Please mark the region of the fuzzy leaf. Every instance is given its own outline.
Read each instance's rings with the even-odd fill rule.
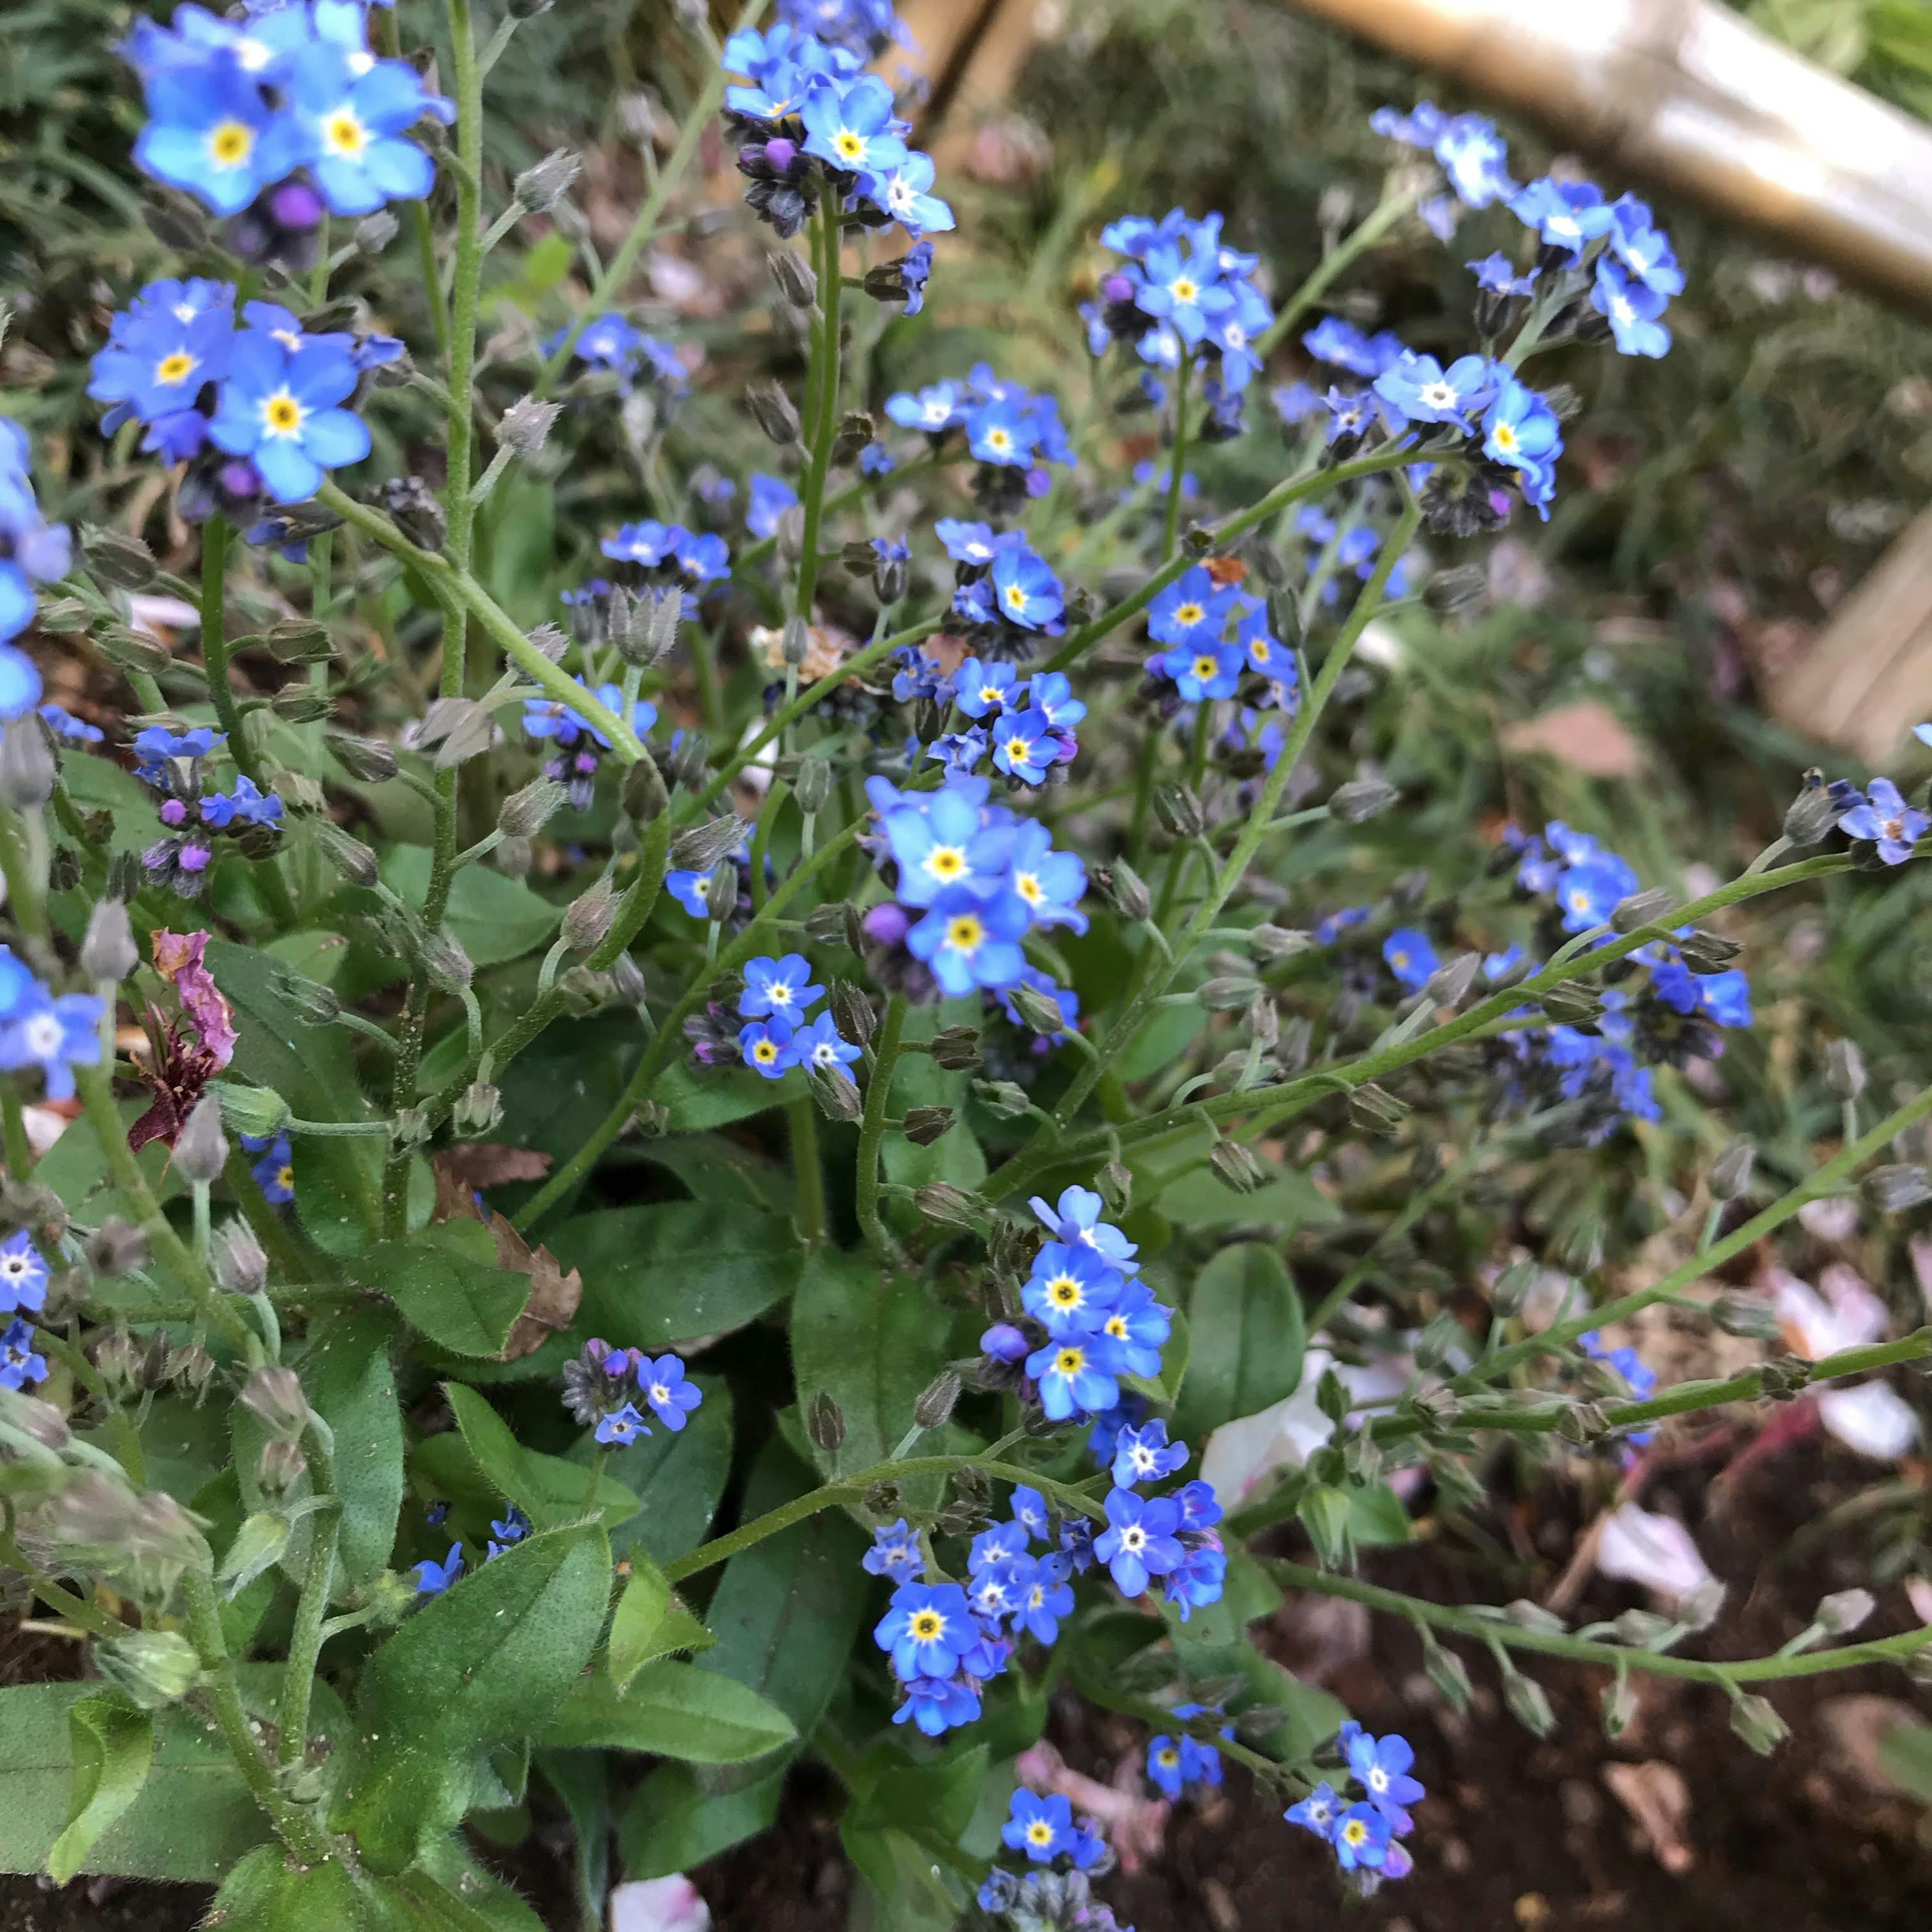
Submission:
[[[746,1685],[689,1664],[664,1659],[643,1667],[621,1696],[607,1680],[592,1677],[579,1684],[540,1741],[544,1748],[616,1748],[646,1752],[706,1765],[735,1764],[763,1756],[793,1742],[797,1733],[785,1714]]]
[[[153,1725],[149,1714],[132,1707],[123,1696],[110,1693],[87,1697],[71,1706],[68,1714],[74,1757],[74,1783],[69,1822],[48,1853],[47,1870],[57,1884],[65,1884],[85,1868],[87,1858],[104,1834],[125,1814],[140,1795],[152,1768],[154,1745]]]
[[[586,1472],[574,1462],[524,1448],[508,1426],[482,1395],[459,1383],[446,1382],[442,1385],[463,1438],[478,1466],[497,1490],[524,1510],[539,1530],[575,1520],[589,1513]],[[600,1473],[596,1488],[594,1508],[607,1528],[629,1520],[639,1509],[638,1498],[621,1484]]]
[[[1174,1431],[1199,1450],[1210,1431],[1234,1418],[1252,1414],[1292,1394],[1299,1384],[1306,1340],[1302,1304],[1286,1267],[1272,1249],[1248,1242],[1226,1248],[1214,1256],[1196,1277],[1189,1309],[1190,1350]]]

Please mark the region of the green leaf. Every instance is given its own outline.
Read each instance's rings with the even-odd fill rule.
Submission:
[[[292,1864],[280,1846],[263,1845],[248,1853],[223,1881],[205,1923],[220,1927],[223,1932],[378,1932],[383,1922],[378,1904],[340,1862],[334,1860],[310,1868]]]
[[[602,1905],[610,1889],[610,1843],[613,1822],[609,1774],[612,1761],[602,1754],[588,1751],[547,1751],[537,1754],[536,1767],[569,1813],[577,1839],[576,1874],[582,1923],[586,1927],[597,1926],[602,1918]]]
[[[500,1356],[512,1328],[529,1298],[530,1277],[496,1267],[495,1245],[486,1227],[470,1221],[451,1221],[406,1240],[376,1243],[355,1259],[352,1269],[356,1278],[392,1298],[410,1324],[435,1342],[458,1354],[488,1358]]]
[[[808,1260],[795,1299],[791,1325],[794,1371],[801,1412],[808,1413],[813,1396],[824,1391],[838,1403],[847,1424],[844,1441],[837,1452],[814,1452],[828,1477],[886,1460],[912,1426],[914,1402],[946,1361],[948,1322],[915,1276],[882,1271],[875,1259],[824,1249]],[[916,1490],[931,1488],[930,1482],[908,1487],[909,1500]]]
[[[696,1134],[758,1114],[782,1103],[781,1084],[742,1066],[700,1072],[686,1067],[681,1060],[667,1070],[657,1082],[654,1096],[669,1108],[668,1132],[678,1135]]]
[[[1198,1004],[1181,1004],[1157,1010],[1142,1024],[1126,1047],[1118,1067],[1118,1077],[1124,1081],[1139,1080],[1163,1071],[1176,1063],[1208,1022],[1208,1013]]]
[[[1286,1233],[1300,1226],[1334,1222],[1339,1212],[1302,1172],[1260,1159],[1266,1180],[1256,1191],[1241,1194],[1228,1187],[1209,1166],[1198,1165],[1172,1182],[1160,1192],[1156,1205],[1166,1220],[1178,1226],[1200,1228],[1278,1223]]]
[[[659,1350],[678,1342],[740,1328],[790,1295],[797,1285],[805,1255],[786,1217],[746,1206],[723,1214],[713,1203],[682,1201],[608,1210],[576,1216],[559,1226],[548,1243],[564,1268],[580,1269],[586,1284],[579,1324],[620,1345]]]
[[[675,1595],[659,1568],[648,1557],[638,1552],[629,1558],[632,1573],[614,1617],[608,1644],[608,1664],[612,1681],[621,1694],[643,1665],[674,1653],[709,1648],[716,1641],[712,1635]]]
[[[424,1849],[419,1871],[410,1876],[418,1883],[426,1876],[442,1892],[442,1899],[424,1892],[418,1894],[436,1910],[447,1910],[444,1900],[469,1916],[460,1921],[451,1918],[452,1927],[460,1922],[466,1932],[546,1932],[542,1918],[516,1892],[477,1863],[460,1835],[452,1835],[434,1841]]]
[[[503,1496],[520,1507],[540,1530],[575,1520],[587,1514],[592,1505],[586,1471],[573,1462],[526,1449],[484,1396],[459,1383],[446,1382],[442,1385],[464,1442],[484,1474]],[[632,1518],[640,1508],[638,1498],[622,1484],[600,1472],[596,1486],[594,1508],[607,1529]]]
[[[782,1767],[757,1783],[722,1793],[699,1783],[688,1765],[671,1761],[655,1768],[638,1788],[620,1828],[620,1857],[626,1878],[638,1881],[686,1871],[770,1827],[775,1822],[786,1775]]]
[[[70,1707],[68,1714],[74,1762],[74,1779],[68,1823],[48,1852],[47,1870],[57,1884],[64,1885],[85,1868],[87,1858],[104,1833],[130,1809],[146,1782],[152,1764],[154,1740],[152,1718],[116,1693],[86,1697]]]
[[[83,1872],[213,1883],[269,1833],[268,1823],[220,1740],[196,1713],[174,1706],[153,1715],[153,1759],[145,1782],[126,1811],[104,1829],[79,1864]],[[68,1822],[76,1760],[68,1714],[76,1704],[100,1695],[96,1685],[77,1682],[42,1684],[0,1689],[0,1870],[26,1874],[43,1870]]]
[[[1392,1546],[1407,1543],[1413,1535],[1412,1521],[1402,1502],[1388,1485],[1378,1483],[1367,1486],[1351,1484],[1347,1491],[1349,1508],[1349,1532],[1354,1543],[1360,1547]]]
[[[894,1932],[952,1932],[966,1904],[968,1894],[962,1880],[947,1872],[913,1834],[895,1826],[869,1830],[848,1819],[841,1823],[841,1839],[849,1858],[877,1900],[880,1915],[874,1922]]]
[[[522,882],[489,866],[471,865],[457,872],[451,889],[446,922],[478,969],[500,965],[520,957],[550,941],[560,918],[560,908],[544,900]],[[433,855],[422,846],[398,845],[386,855],[381,867],[384,883],[419,912],[425,902]]]
[[[1174,1431],[1198,1448],[1211,1430],[1232,1418],[1252,1414],[1292,1394],[1300,1382],[1306,1341],[1303,1306],[1285,1265],[1272,1249],[1249,1242],[1225,1248],[1212,1258],[1196,1278],[1190,1306],[1190,1352]]]
[[[990,1763],[990,1748],[980,1741],[932,1762],[916,1761],[896,1739],[884,1739],[867,1752],[857,1771],[850,1822],[864,1828],[896,1825],[914,1834],[929,1832],[942,1841],[956,1844],[973,1821]]]
[[[621,1696],[608,1682],[593,1676],[580,1682],[540,1739],[543,1748],[614,1748],[640,1751],[707,1765],[736,1764],[763,1756],[794,1742],[797,1734],[785,1714],[742,1684],[689,1664],[664,1659],[643,1667]]]
[[[268,1087],[279,1093],[298,1117],[328,1120],[365,1120],[374,1114],[358,1081],[347,1033],[338,1027],[315,1027],[305,1023],[281,985],[288,968],[272,953],[211,937],[204,956],[208,969],[234,1008],[238,1042],[227,1077],[238,1082]]]
[[[310,1405],[334,1431],[335,1472],[342,1506],[337,1550],[340,1582],[352,1588],[370,1583],[386,1568],[394,1546],[405,1484],[402,1422],[390,1354],[396,1330],[393,1318],[381,1310],[354,1310],[318,1320],[312,1326],[301,1366]],[[290,1552],[307,1551],[305,1526],[298,1525]]]
[[[856,1525],[838,1510],[825,1510],[729,1559],[706,1611],[706,1618],[718,1640],[694,1667],[731,1678],[755,1690],[784,1713],[802,1738],[815,1731],[838,1684],[865,1615],[869,1582],[860,1563],[868,1540]],[[763,1450],[748,1484],[742,1510],[748,1520],[800,1493],[807,1486],[806,1472],[783,1444],[774,1439]]]
[[[610,1565],[608,1544],[600,1529],[589,1527],[533,1534],[432,1600],[377,1649],[363,1672],[357,1702],[361,1734],[370,1741],[342,1784],[332,1823],[355,1834],[372,1869],[395,1871],[410,1863],[430,1834],[450,1828],[460,1819],[470,1789],[465,1759],[477,1748],[538,1733],[562,1705],[596,1646],[608,1605]]]
[[[612,1528],[613,1552],[634,1558],[640,1552],[662,1564],[695,1549],[706,1534],[730,1473],[733,1433],[733,1406],[730,1387],[722,1378],[700,1374],[691,1378],[705,1399],[680,1432],[660,1428],[611,1453],[605,1464],[607,1472],[637,1495],[640,1508],[629,1521]],[[586,1442],[573,1452],[573,1461],[586,1467],[592,1452]]]

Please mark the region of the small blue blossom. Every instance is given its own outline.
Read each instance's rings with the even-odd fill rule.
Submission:
[[[1534,284],[1542,271],[1534,266],[1526,272],[1520,272],[1510,257],[1500,253],[1492,253],[1489,256],[1465,264],[1475,277],[1480,290],[1497,295],[1526,298],[1534,294]]]
[[[1172,1333],[1172,1312],[1155,1299],[1152,1291],[1142,1280],[1133,1280],[1125,1282],[1101,1324],[1102,1333],[1119,1348],[1123,1372],[1151,1378],[1160,1374],[1162,1352]]]
[[[1610,233],[1615,218],[1610,206],[1604,202],[1600,190],[1588,182],[1564,182],[1545,176],[1522,188],[1508,202],[1510,211],[1526,226],[1537,231],[1545,248],[1565,252],[1571,266],[1579,262],[1588,244]]]
[[[411,1574],[418,1593],[424,1596],[439,1595],[451,1587],[463,1575],[464,1567],[460,1542],[452,1546],[445,1559],[440,1564],[433,1559],[424,1559],[415,1566]]]
[[[1012,1627],[1048,1647],[1056,1642],[1061,1622],[1072,1615],[1075,1599],[1068,1578],[1072,1570],[1071,1559],[1056,1552],[1036,1559],[1021,1585]]]
[[[1909,806],[1890,778],[1881,776],[1871,781],[1864,795],[1852,794],[1856,802],[1839,815],[1837,825],[1851,838],[1875,842],[1880,858],[1888,865],[1901,865],[1911,857],[1916,842],[1925,834],[1929,824],[1927,814]]]
[[[981,1714],[981,1700],[970,1679],[963,1676],[956,1678],[919,1677],[903,1685],[904,1697],[892,1719],[896,1724],[912,1722],[926,1736],[934,1738],[976,1720]]]
[[[1619,353],[1659,358],[1669,352],[1672,340],[1671,331],[1658,319],[1666,305],[1666,298],[1649,287],[1630,279],[1617,264],[1606,256],[1598,260],[1591,298],[1592,307],[1608,320]]]
[[[1486,408],[1496,395],[1496,383],[1492,364],[1479,355],[1466,355],[1444,369],[1435,357],[1405,351],[1400,359],[1376,379],[1373,389],[1402,421],[1468,427],[1470,412]]]
[[[1413,1749],[1405,1738],[1394,1733],[1378,1739],[1364,1732],[1351,1737],[1346,1748],[1352,1774],[1368,1792],[1369,1802],[1393,1825],[1402,1822],[1407,1808],[1420,1802],[1426,1796],[1424,1786],[1408,1774],[1415,1760]]]
[[[1192,1610],[1217,1602],[1223,1593],[1228,1559],[1216,1537],[1210,1536],[1196,1544],[1184,1546],[1181,1562],[1162,1580],[1165,1602],[1177,1609],[1184,1623],[1190,1620]]]
[[[1190,1452],[1184,1442],[1168,1443],[1166,1422],[1156,1418],[1137,1429],[1123,1430],[1115,1439],[1112,1476],[1118,1488],[1134,1488],[1144,1483],[1157,1480],[1185,1467]]]
[[[851,1082],[854,1079],[847,1068],[862,1058],[862,1048],[844,1040],[838,1032],[833,1016],[829,1011],[796,1028],[782,1058],[786,1064]]]
[[[992,567],[991,578],[998,612],[1006,621],[1028,630],[1040,630],[1054,622],[1065,608],[1061,585],[1050,567],[1016,535],[1001,543]]]
[[[1028,681],[1019,679],[1015,665],[1002,661],[982,661],[975,656],[963,659],[953,677],[953,700],[964,715],[976,719],[1018,708],[1026,698]]]
[[[1382,956],[1391,973],[1401,984],[1412,991],[1419,991],[1438,969],[1439,961],[1426,934],[1414,928],[1400,928],[1391,932],[1384,943]]]
[[[46,1098],[56,1100],[71,1100],[76,1090],[73,1067],[101,1064],[100,1024],[106,1009],[100,998],[88,993],[53,996],[37,982],[31,986],[0,1024],[0,1071],[11,1072],[38,1066],[43,1073]]]
[[[1519,471],[1525,496],[1547,520],[1549,502],[1554,495],[1554,462],[1563,448],[1558,421],[1544,397],[1507,374],[1501,379],[1496,398],[1483,418],[1485,452],[1492,460]]]
[[[1217,644],[1240,593],[1237,585],[1218,589],[1204,566],[1192,566],[1154,598],[1148,610],[1148,634],[1155,640],[1184,651]]]
[[[1325,1780],[1319,1783],[1309,1796],[1287,1809],[1283,1814],[1285,1820],[1306,1829],[1326,1840],[1332,1840],[1334,1829],[1345,1808],[1332,1786]]]
[[[1216,642],[1187,646],[1178,645],[1148,659],[1149,668],[1172,679],[1182,698],[1195,704],[1234,696],[1247,653],[1240,644]]]
[[[1088,884],[1084,868],[1076,854],[1053,850],[1048,827],[1030,820],[1014,831],[1009,860],[1010,886],[1028,906],[1034,925],[1041,927],[1065,926],[1078,934],[1088,931],[1088,920],[1077,908]],[[1035,783],[1018,759],[1012,758],[1009,728],[1003,724],[997,742],[1010,760],[1004,767]],[[1026,713],[1016,728],[1024,731],[1029,721],[1042,716],[1036,711]],[[1042,731],[1042,742],[1050,735]]]
[[[784,513],[800,502],[796,492],[780,478],[761,472],[753,472],[749,479],[746,522],[748,534],[760,540],[774,538]]]
[[[865,75],[844,86],[830,79],[807,92],[800,111],[806,133],[804,152],[827,162],[842,172],[878,176],[907,164],[909,151],[896,132],[892,89],[875,76]]]
[[[1177,1536],[1179,1511],[1172,1499],[1160,1497],[1144,1498],[1132,1490],[1114,1488],[1105,1504],[1108,1526],[1095,1539],[1094,1556],[1108,1567],[1114,1582],[1123,1596],[1131,1600],[1144,1594],[1151,1579],[1166,1575],[1179,1567],[1186,1553]]]
[[[1031,922],[1027,904],[1015,892],[1002,886],[962,886],[949,887],[934,898],[926,916],[910,930],[906,941],[913,955],[929,965],[943,992],[950,998],[963,997],[978,988],[996,988],[1016,982],[1025,967],[1024,956],[1018,943]]]
[[[283,503],[303,501],[315,495],[328,472],[360,460],[368,454],[371,441],[366,424],[341,404],[356,388],[360,374],[341,338],[301,336],[292,350],[272,334],[250,328],[236,336],[230,350],[229,368],[208,433],[212,441],[229,454],[250,458],[273,501]]]
[[[1335,1822],[1331,1838],[1341,1869],[1347,1871],[1360,1867],[1373,1869],[1382,1866],[1391,1838],[1390,1822],[1377,1810],[1366,1803],[1350,1806]]]
[[[885,406],[889,418],[904,427],[938,435],[964,421],[959,385],[946,380],[921,389],[916,396],[903,392],[889,397]],[[962,526],[985,529],[985,526]]]
[[[1682,294],[1686,284],[1667,234],[1654,226],[1649,206],[1626,194],[1612,205],[1612,225],[1610,231],[1610,248],[1633,280],[1660,296],[1667,297]]]
[[[962,1658],[980,1639],[964,1592],[956,1583],[928,1584],[908,1582],[896,1590],[888,1612],[876,1627],[874,1637],[879,1648],[891,1657],[896,1676],[907,1683],[920,1677],[946,1679],[955,1675]]]
[[[917,1580],[923,1571],[925,1561],[918,1534],[902,1517],[890,1525],[874,1529],[873,1546],[862,1558],[862,1567],[871,1574],[897,1581]]]
[[[781,1078],[793,1063],[788,1058],[793,1038],[794,1028],[782,1018],[774,1016],[770,1018],[749,1022],[739,1031],[738,1041],[742,1059],[746,1065],[770,1080]]]
[[[35,1330],[22,1318],[17,1317],[0,1332],[0,1387],[15,1390],[46,1381],[49,1371],[46,1358],[34,1350]]]
[[[1162,242],[1148,248],[1142,265],[1144,279],[1135,293],[1136,304],[1143,312],[1172,326],[1190,346],[1202,342],[1214,322],[1234,305],[1234,292],[1220,283],[1219,264],[1213,250],[1198,244],[1185,254],[1175,243]]]
[[[1118,1379],[1121,1358],[1118,1344],[1104,1335],[1084,1334],[1049,1342],[1027,1358],[1027,1372],[1038,1384],[1042,1410],[1051,1420],[1065,1421],[1077,1414],[1102,1414],[1113,1408],[1120,1399]]]
[[[823,986],[811,982],[812,967],[802,956],[790,952],[778,959],[765,955],[747,962],[743,970],[745,988],[738,1003],[740,1017],[758,1018],[771,1016],[795,1024],[825,993]]]
[[[908,235],[916,239],[931,232],[947,232],[955,226],[955,218],[950,205],[932,194],[935,168],[930,156],[916,151],[908,152],[899,164],[869,173],[863,185],[866,194],[896,219]]]
[[[1124,1286],[1124,1278],[1092,1246],[1052,1241],[1043,1245],[1035,1256],[1029,1276],[1022,1290],[1022,1306],[1044,1324],[1050,1338],[1081,1337],[1098,1331]]]
[[[1072,1852],[1075,1834],[1069,1798],[1058,1792],[1043,1798],[1023,1788],[1014,1791],[1010,1803],[1009,1819],[1002,1828],[1001,1836],[1005,1845],[1037,1863],[1048,1863],[1058,1855]]]
[[[1115,1268],[1126,1274],[1137,1272],[1138,1264],[1132,1260],[1138,1249],[1119,1230],[1101,1220],[1106,1204],[1099,1193],[1075,1185],[1064,1190],[1055,1204],[1050,1204],[1041,1197],[1032,1197],[1029,1203],[1039,1221],[1060,1242],[1088,1246]]]
[[[21,1309],[38,1312],[44,1306],[50,1272],[28,1229],[22,1228],[0,1243],[0,1312],[12,1313]]]
[[[596,1424],[593,1438],[600,1444],[628,1445],[640,1435],[648,1436],[652,1433],[642,1414],[631,1402],[626,1401],[620,1408],[602,1417]]]
[[[1018,716],[1004,716],[992,731],[993,759],[997,768],[1026,784],[1035,786],[1044,783],[1048,768],[1058,761],[1060,742],[1042,714],[1030,710]]]
[[[710,916],[706,897],[706,885],[710,874],[692,870],[680,869],[667,873],[665,888],[690,916],[707,920]]]
[[[676,1434],[685,1429],[689,1414],[703,1403],[703,1391],[687,1378],[684,1363],[676,1354],[665,1354],[653,1360],[645,1357],[637,1360],[634,1371],[639,1392],[662,1425]]]
[[[1302,337],[1304,346],[1316,361],[1341,368],[1371,382],[1396,363],[1406,352],[1403,344],[1390,332],[1383,332],[1371,338],[1343,319],[1328,316]]]
[[[271,1136],[241,1136],[244,1150],[258,1156],[251,1166],[251,1174],[268,1205],[285,1205],[294,1198],[294,1174],[291,1140],[286,1132]]]

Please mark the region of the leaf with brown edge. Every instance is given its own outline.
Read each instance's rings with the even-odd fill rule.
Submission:
[[[511,1361],[534,1353],[552,1333],[568,1327],[580,1304],[583,1294],[582,1274],[574,1267],[566,1274],[547,1246],[532,1250],[506,1217],[494,1212],[488,1222],[501,1268],[525,1274],[531,1281],[531,1292],[526,1307],[512,1328],[505,1346],[502,1359]]]
[[[473,1192],[506,1183],[541,1180],[548,1176],[553,1156],[539,1150],[490,1142],[463,1142],[438,1150],[431,1160],[438,1185],[435,1220],[446,1220],[459,1213],[482,1220],[472,1198]]]

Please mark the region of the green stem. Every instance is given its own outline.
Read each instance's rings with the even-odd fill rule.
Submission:
[[[1292,295],[1255,344],[1255,352],[1263,358],[1339,275],[1418,206],[1424,191],[1418,189],[1391,195],[1382,200],[1357,228],[1327,254]]]
[[[285,1766],[299,1762],[306,1750],[310,1699],[334,1581],[342,1511],[335,1482],[332,1445],[320,1430],[307,1432],[306,1450],[315,1494],[331,1501],[313,1516],[309,1553],[291,1634],[279,1707],[279,1760]]]
[[[1395,1591],[1292,1562],[1268,1559],[1264,1566],[1276,1580],[1289,1587],[1339,1598],[1483,1641],[1619,1670],[1631,1670],[1724,1685],[1814,1676],[1874,1664],[1901,1664],[1932,1642],[1932,1624],[1902,1635],[1790,1658],[1768,1657],[1730,1664],[1692,1659],[1556,1633],[1530,1630],[1470,1610],[1439,1605]]]
[[[4,1127],[4,1150],[8,1173],[16,1180],[23,1182],[31,1178],[35,1162],[26,1130],[22,1100],[16,1084],[10,1079],[0,1080],[0,1126]]]
[[[904,994],[894,993],[890,997],[874,1050],[874,1059],[867,1088],[857,1154],[856,1196],[857,1216],[866,1238],[883,1262],[896,1260],[896,1244],[883,1225],[879,1210],[880,1160],[893,1074],[899,1055],[907,1008]]]
[[[796,1186],[797,1223],[801,1238],[808,1249],[822,1245],[826,1238],[827,1222],[822,1162],[820,1151],[816,1103],[808,1093],[790,1101],[788,1108],[789,1135]]]
[[[824,514],[831,516],[862,500],[866,494],[884,482],[897,488],[922,472],[968,460],[964,454],[940,455],[928,452],[910,460],[892,472],[889,478],[876,480],[863,476],[826,499]],[[772,536],[755,541],[736,554],[733,562],[733,576],[742,576],[776,553],[776,537]]]
[[[36,874],[33,857],[34,841],[25,815],[10,807],[0,807],[0,874],[5,879],[8,906],[15,923],[26,937],[44,940],[49,937],[50,929],[41,882]]]
[[[832,444],[836,434],[839,381],[842,280],[839,272],[842,220],[831,196],[822,200],[818,220],[819,302],[823,316],[808,385],[808,396],[817,402],[816,420],[810,427],[810,457],[802,500],[804,518],[802,546],[794,610],[809,621],[818,562],[818,551]]]
[[[1172,468],[1164,515],[1162,558],[1163,563],[1173,559],[1178,543],[1184,478],[1184,465],[1188,435],[1187,410],[1188,387],[1192,366],[1192,351],[1183,347],[1175,385],[1175,427],[1172,454]]]

